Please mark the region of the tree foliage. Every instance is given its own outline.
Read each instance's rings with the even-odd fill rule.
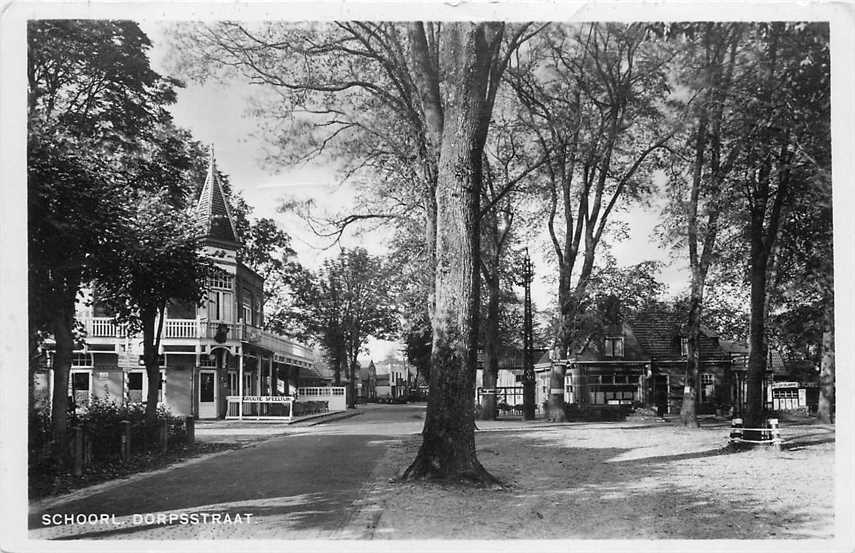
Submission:
[[[93,276],[98,253],[116,231],[125,206],[122,187],[130,183],[124,170],[139,150],[139,142],[148,139],[158,123],[169,117],[163,106],[175,99],[173,83],[150,69],[147,53],[151,43],[135,23],[124,21],[41,20],[28,23],[28,184],[30,333],[45,331],[53,336],[56,344],[52,422],[58,462],[65,455],[68,372],[75,338],[75,303],[80,286]]]
[[[379,258],[371,256],[363,247],[351,250],[343,250],[337,258],[326,260],[316,275],[304,269],[295,286],[296,297],[294,301],[304,336],[317,339],[334,368],[337,385],[342,371],[349,377],[350,391],[348,398],[351,407],[355,399],[355,380],[359,376],[357,359],[370,337],[381,339],[393,336],[398,328],[397,312],[392,301],[388,266]]]
[[[169,194],[138,191],[130,194],[131,212],[122,219],[118,239],[107,252],[101,252],[97,279],[97,284],[101,301],[115,310],[117,320],[128,324],[129,333],[141,332],[143,337],[143,358],[149,383],[159,382],[159,353],[166,308],[170,301],[188,302],[197,305],[205,296],[205,279],[212,270],[210,263],[203,258],[200,251],[200,233],[194,222],[191,210],[172,207]],[[156,417],[158,386],[149,385],[145,416],[152,418]]]

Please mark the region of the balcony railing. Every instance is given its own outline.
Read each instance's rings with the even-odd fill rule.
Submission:
[[[226,323],[206,321],[202,321],[195,319],[167,319],[164,323],[162,338],[167,339],[214,339],[220,329],[224,324],[227,329],[226,336],[227,340],[236,340],[245,341],[274,352],[281,357],[298,359],[310,362],[312,358],[312,352],[310,348],[291,340],[242,323]],[[82,320],[89,337],[96,338],[124,338],[127,333],[127,324],[117,324],[112,317],[95,317]]]
[[[127,325],[123,324],[117,324],[112,317],[98,317],[94,318],[86,319],[83,322],[88,336],[93,337],[125,337]]]
[[[199,334],[199,328],[200,322],[195,319],[166,319],[163,329],[162,338],[196,338]]]

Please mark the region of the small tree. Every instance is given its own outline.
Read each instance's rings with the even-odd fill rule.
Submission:
[[[199,303],[204,295],[205,279],[212,269],[209,261],[202,257],[199,248],[199,234],[190,211],[173,207],[166,192],[156,193],[136,192],[129,195],[129,199],[134,206],[128,218],[123,221],[119,235],[120,241],[105,258],[96,281],[103,301],[116,311],[118,320],[128,323],[130,332],[143,332],[143,359],[149,384],[146,409],[146,418],[155,418],[157,406],[160,358],[159,351],[167,304],[172,300]]]
[[[338,381],[342,368],[349,377],[348,407],[355,406],[355,380],[358,375],[358,356],[370,336],[386,338],[398,329],[397,313],[393,308],[389,273],[381,259],[369,255],[365,249],[357,248],[352,250],[343,250],[338,258],[326,261],[318,275],[305,274],[307,278],[296,289],[295,303],[299,308],[301,320],[306,333],[313,336],[322,344],[334,366]]]

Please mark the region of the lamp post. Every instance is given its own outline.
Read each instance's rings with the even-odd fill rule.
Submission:
[[[533,277],[533,270],[527,247],[523,263],[524,309],[524,361],[523,384],[523,412],[524,420],[533,420],[535,416],[535,379],[533,353],[533,324],[532,317],[531,284]]]

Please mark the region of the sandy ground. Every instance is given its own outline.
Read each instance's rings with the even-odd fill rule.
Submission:
[[[482,464],[505,483],[504,489],[466,489],[449,485],[391,482],[415,455],[420,439],[412,436],[391,448],[378,472],[394,476],[377,483],[366,506],[366,537],[398,539],[545,539],[659,539],[830,538],[833,534],[833,481],[834,431],[832,426],[806,425],[784,426],[782,434],[787,442],[782,452],[768,447],[740,452],[725,449],[729,428],[725,422],[692,430],[653,421],[614,423],[574,423],[537,429],[480,431],[475,439]]]

